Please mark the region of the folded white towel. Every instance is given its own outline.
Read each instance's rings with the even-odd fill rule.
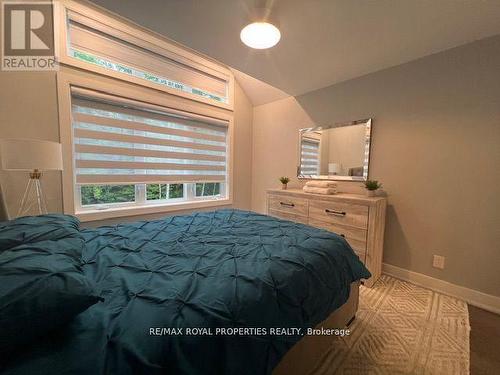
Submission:
[[[306,186],[310,187],[325,188],[335,188],[337,187],[337,183],[332,181],[308,181],[306,184]]]
[[[322,194],[329,195],[337,193],[335,188],[324,188],[316,187],[304,186],[303,189],[303,191],[307,193]]]

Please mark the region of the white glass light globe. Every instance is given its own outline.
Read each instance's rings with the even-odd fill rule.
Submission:
[[[270,48],[276,45],[279,41],[281,37],[281,33],[277,27],[269,23],[265,22],[254,22],[244,27],[240,33],[240,37],[243,43],[248,46],[255,49],[265,49]]]

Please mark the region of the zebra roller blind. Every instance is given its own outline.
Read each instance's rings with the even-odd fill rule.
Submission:
[[[319,175],[319,151],[320,143],[319,139],[307,138],[303,138],[301,144],[301,175]]]
[[[72,118],[75,177],[77,185],[88,185],[148,183],[226,182],[227,177],[228,122],[206,118],[160,107],[151,108],[143,103],[101,94],[92,95],[92,91],[81,89],[72,89]]]

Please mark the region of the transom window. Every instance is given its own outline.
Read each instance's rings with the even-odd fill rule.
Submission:
[[[152,35],[146,35],[138,29],[135,33],[128,32],[128,27],[118,20],[99,14],[97,19],[91,8],[71,5],[64,11],[65,41],[62,45],[63,50],[61,54],[62,62],[139,84],[190,98],[226,108],[231,107],[231,76],[226,68]]]
[[[228,143],[228,122],[192,114],[78,88],[72,88],[72,110],[73,156],[75,188],[75,210],[81,212],[87,210],[103,210],[124,207],[177,204],[176,203],[226,199],[228,188],[227,153]]]

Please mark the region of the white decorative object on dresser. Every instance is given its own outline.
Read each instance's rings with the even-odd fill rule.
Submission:
[[[272,189],[267,191],[267,211],[269,215],[313,226],[334,232],[344,237],[371,273],[372,277],[364,282],[365,286],[371,287],[376,280],[380,277],[382,266],[386,206],[387,200],[383,197],[366,197],[361,195],[340,193],[332,195],[306,193],[298,189],[282,190]]]

